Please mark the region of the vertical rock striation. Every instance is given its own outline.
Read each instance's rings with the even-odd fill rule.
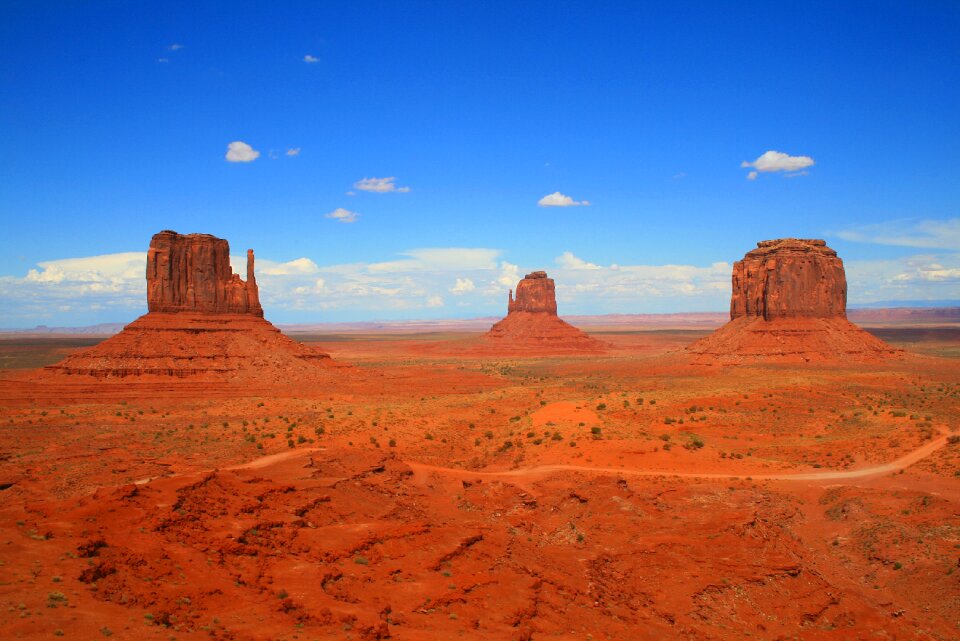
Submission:
[[[182,312],[251,314],[262,317],[263,311],[259,301],[259,294],[254,272],[254,250],[247,251],[247,280],[243,281],[231,268],[228,241],[206,234],[191,234],[183,235],[167,230],[153,235],[147,257],[147,286],[148,308],[151,312]]]
[[[747,253],[743,259],[734,264],[732,279],[731,319],[747,316],[760,317],[764,319],[808,317],[813,318],[845,318],[847,288],[843,263],[834,250],[830,249],[823,240],[790,238],[758,242],[757,248]]]
[[[542,312],[557,316],[557,306],[554,280],[548,277],[545,271],[536,271],[526,275],[516,286],[516,299],[513,295],[513,290],[510,290],[508,301],[508,314],[519,312],[530,312],[535,313]]]

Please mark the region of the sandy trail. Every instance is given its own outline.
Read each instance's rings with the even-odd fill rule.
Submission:
[[[900,471],[925,458],[947,444],[948,436],[944,435],[895,460],[887,463],[854,470],[793,473],[760,474],[747,472],[737,474],[721,473],[676,472],[660,470],[651,470],[563,464],[554,464],[500,471],[474,471],[436,466],[408,461],[404,462],[416,472],[435,472],[467,477],[526,478],[540,477],[566,471],[607,475],[712,479],[739,479],[793,481],[826,481],[870,478]]]
[[[321,447],[296,450],[291,450],[275,454],[269,455],[244,463],[223,468],[221,469],[228,470],[259,469],[264,468],[289,459],[308,455],[316,452],[326,450]]]
[[[542,477],[562,472],[571,472],[640,477],[665,477],[711,479],[740,479],[790,481],[828,481],[871,478],[897,472],[927,457],[948,443],[948,435],[942,436],[891,462],[854,470],[838,471],[762,474],[747,472],[737,473],[703,473],[562,464],[553,464],[499,471],[477,471],[438,466],[412,461],[403,461],[416,473],[432,472],[459,477],[470,477],[530,479]],[[225,470],[238,470],[261,469],[292,459],[304,457],[326,449],[322,447],[287,451],[269,455],[243,463],[218,469]],[[186,475],[184,473],[138,479],[135,484],[142,485],[161,478],[167,479]]]
[[[154,480],[175,478],[195,474],[203,474],[221,470],[236,470],[261,469],[294,458],[303,457],[327,448],[313,448],[287,451],[265,456],[243,463],[226,467],[194,472],[161,475],[139,479],[132,482],[136,485],[143,485],[149,483]]]

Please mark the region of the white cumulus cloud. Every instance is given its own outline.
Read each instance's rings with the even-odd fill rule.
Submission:
[[[290,157],[294,157],[299,155],[301,151],[301,147],[296,147],[294,148],[288,148],[285,153],[286,156]]]
[[[260,152],[255,150],[247,143],[240,141],[234,141],[229,143],[225,157],[228,162],[241,163],[245,163],[254,161],[260,156]]]
[[[309,54],[306,54],[302,60],[306,63],[311,64],[319,62],[319,58]]]
[[[921,254],[888,259],[862,261],[858,260],[845,261],[850,302],[855,304],[882,301],[956,300],[960,291],[960,252],[934,254]]]
[[[325,215],[325,217],[333,219],[343,223],[352,223],[357,221],[360,215],[359,213],[348,210],[344,208],[338,208],[331,212]]]
[[[373,177],[371,178],[364,178],[354,183],[354,188],[363,191],[378,193],[387,193],[391,192],[406,193],[410,191],[409,187],[396,185],[397,177],[391,177],[379,178]]]
[[[590,270],[601,269],[601,267],[595,264],[583,260],[568,251],[559,256],[556,260],[557,265],[565,269]]]
[[[134,279],[143,278],[146,272],[146,254],[142,252],[127,252],[121,253],[46,261],[38,263],[39,270],[31,268],[24,279],[29,282],[58,283],[68,282],[79,283],[95,283],[103,285],[114,286]]]
[[[779,172],[789,172],[790,176],[806,174],[802,170],[815,165],[814,159],[808,156],[794,156],[774,150],[769,150],[752,162],[746,161],[741,162],[741,168],[750,168],[754,169],[746,175],[748,180],[755,180],[760,173]]]
[[[183,48],[185,46],[184,45],[177,43],[173,43],[175,44],[172,44],[168,47],[170,51],[177,51]]]
[[[313,274],[319,272],[319,266],[312,260],[306,257],[303,257],[286,262],[278,263],[273,261],[260,259],[256,260],[256,270],[258,274],[279,275],[292,275]],[[243,257],[242,265],[245,271],[246,257]],[[238,273],[245,273],[236,268],[235,269]],[[237,264],[241,264],[238,259]],[[235,262],[231,259],[231,263]]]
[[[513,288],[520,279],[519,266],[505,261],[500,262],[500,273],[496,280],[496,283],[504,287]]]
[[[590,202],[586,200],[580,201],[576,201],[569,196],[565,195],[558,191],[543,197],[538,201],[538,206],[543,207],[557,207],[580,206],[589,206]]]
[[[384,261],[326,264],[306,256],[284,261],[258,255],[256,266],[261,298],[270,321],[297,322],[443,317],[448,315],[501,316],[506,312],[507,288],[514,288],[524,273],[544,268],[542,264],[515,264],[503,259],[504,251],[492,248],[434,247],[407,250]],[[43,261],[18,275],[0,275],[0,325],[26,327],[36,325],[82,325],[90,322],[129,321],[146,310],[145,251]],[[555,280],[561,315],[724,310],[729,306],[731,265],[728,261],[709,264],[609,264],[565,252],[557,256],[547,273]],[[954,249],[874,261],[845,260],[850,299],[853,304],[880,301],[956,300],[960,289],[960,251]],[[230,256],[234,271],[245,277],[245,255]]]
[[[455,295],[463,295],[476,289],[474,282],[469,278],[456,278],[455,285],[448,290]]]

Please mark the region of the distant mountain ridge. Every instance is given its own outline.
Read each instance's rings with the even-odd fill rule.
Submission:
[[[6,334],[27,335],[112,335],[120,332],[127,323],[101,323],[96,325],[73,327],[50,327],[42,325],[27,329],[0,329],[0,335]]]
[[[848,305],[848,313],[851,309],[870,308],[955,308],[960,307],[960,300],[911,300],[909,301],[879,301],[868,303],[852,304]]]
[[[445,332],[479,332],[488,330],[499,318],[495,317],[480,317],[469,319],[441,319],[281,324],[276,324],[285,334],[328,333],[350,332],[363,333],[389,332],[408,333]],[[577,327],[620,329],[630,328],[671,329],[714,329],[729,320],[729,312],[690,312],[686,313],[653,314],[561,315],[566,321]],[[849,320],[863,325],[898,323],[907,324],[960,324],[960,304],[949,307],[854,307],[847,310]],[[128,323],[102,323],[96,325],[77,327],[57,327],[39,326],[29,329],[14,329],[0,330],[0,336],[47,336],[70,335],[110,336],[120,332]]]

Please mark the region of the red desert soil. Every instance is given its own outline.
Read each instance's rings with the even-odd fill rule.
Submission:
[[[119,379],[10,370],[0,375],[0,639],[301,640],[324,639],[810,639],[957,639],[960,626],[960,438],[960,360],[916,355],[878,363],[693,365],[681,353],[689,333],[624,331],[601,335],[612,347],[604,354],[511,357],[473,354],[462,346],[480,339],[418,336],[329,337],[316,347],[347,368],[321,367],[316,376],[233,380],[209,373],[174,376],[144,374]],[[931,346],[952,354],[956,344]]]

